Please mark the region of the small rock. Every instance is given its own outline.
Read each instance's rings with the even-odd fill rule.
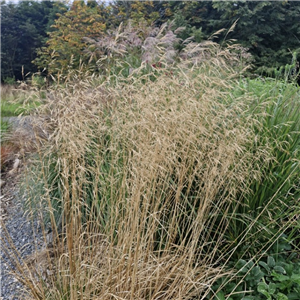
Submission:
[[[20,159],[18,158],[16,158],[13,165],[13,169],[17,169],[19,167],[20,163]]]
[[[10,174],[10,176],[16,173],[20,165],[20,161],[21,162],[19,158],[16,158],[14,162],[13,167],[8,173],[9,176]]]
[[[3,186],[7,183],[1,179],[0,180],[0,188],[5,187]]]

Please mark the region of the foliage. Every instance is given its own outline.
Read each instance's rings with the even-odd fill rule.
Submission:
[[[256,71],[266,75],[271,69],[273,70],[290,63],[293,51],[299,53],[299,49],[300,45],[299,40],[300,33],[297,25],[297,21],[300,17],[300,8],[299,3],[291,1],[277,1],[273,2],[269,1],[240,1],[236,2],[232,1],[198,1],[175,1],[170,3],[171,18],[175,18],[175,21],[185,26],[184,38],[195,34],[191,30],[193,27],[197,32],[200,28],[205,40],[214,33],[224,28],[229,28],[237,21],[236,28],[230,34],[226,35],[227,39],[235,39],[244,47],[249,49],[250,53],[254,56],[255,60],[253,63]],[[222,43],[225,35],[218,37],[217,41]]]
[[[1,3],[1,80],[4,81],[10,78],[13,78],[17,80],[22,80],[27,73],[33,73],[37,71],[36,67],[32,64],[32,60],[36,58],[36,49],[42,46],[46,37],[46,32],[56,17],[56,12],[60,11],[64,5],[59,2],[55,3],[54,1],[21,1],[17,4],[2,2]]]
[[[11,26],[16,24],[13,16],[16,9],[14,5],[8,5],[4,6],[2,1],[1,3],[1,58],[2,62],[1,71],[1,78],[5,78],[8,77],[13,78],[14,76],[13,68],[12,64],[14,56],[13,52],[16,48],[17,42],[17,35],[9,33],[9,29]],[[10,55],[8,55],[8,49],[4,49],[4,44],[8,45],[11,50]],[[7,58],[5,61],[5,56]]]
[[[202,27],[206,22],[207,24],[205,25],[209,26],[209,22],[208,24],[207,21],[210,19],[215,19],[215,16],[217,12],[218,11],[214,10],[211,2],[203,2],[189,1],[191,2],[183,1],[178,1],[174,2],[170,2],[170,12],[172,16],[176,15],[180,15],[182,16],[182,20],[186,20],[184,21],[191,26],[195,26],[197,28]]]
[[[45,1],[40,2],[32,1],[23,1],[17,4],[2,4],[2,16],[1,20],[2,28],[2,78],[12,78],[21,79],[29,72],[33,73],[37,70],[36,66],[42,71],[45,67],[51,74],[58,74],[61,67],[65,73],[69,66],[76,69],[80,64],[80,58],[85,64],[89,63],[82,50],[87,46],[82,40],[83,37],[92,38],[105,38],[106,30],[115,31],[122,23],[126,26],[130,24],[134,27],[142,29],[140,34],[153,26],[158,27],[167,22],[173,22],[173,31],[179,28],[178,37],[183,40],[189,39],[193,36],[196,43],[212,37],[222,44],[225,35],[214,36],[214,33],[224,28],[229,28],[236,23],[236,29],[226,33],[226,39],[236,39],[243,47],[248,49],[254,58],[254,71],[267,75],[291,62],[292,53],[299,54],[299,27],[297,23],[300,16],[300,8],[299,3],[291,1],[280,2],[260,1],[235,2],[229,1],[216,2],[194,1],[116,1],[105,4],[101,2],[90,0],[86,4],[82,1],[70,1],[66,3]],[[60,19],[54,26],[50,27],[57,17],[57,12]],[[44,44],[47,32],[49,32],[48,43]],[[177,49],[183,49],[185,44],[178,44]],[[20,40],[18,32],[23,32]],[[30,62],[35,60],[35,66]]]
[[[167,10],[170,4],[159,1],[114,1],[110,5],[112,12],[112,19],[115,26],[119,26],[120,23],[127,23],[128,20],[131,20],[135,26],[141,23],[143,23],[147,26],[157,25],[158,26],[167,21],[169,15]]]
[[[277,68],[291,62],[291,52],[295,51],[299,52],[300,46],[300,42],[299,38],[300,34],[299,27],[296,25],[300,15],[300,7],[299,3],[290,1],[282,2],[278,2],[264,1],[260,2],[254,1],[247,1],[243,2],[216,2],[212,5],[220,14],[220,19],[209,20],[214,26],[220,28],[227,27],[238,19],[236,30],[231,33],[229,37],[239,40],[245,47],[249,48],[255,59],[255,65],[258,72],[263,72],[270,68]]]
[[[300,262],[295,253],[288,254],[292,247],[283,235],[274,245],[267,255],[256,261],[251,259],[247,261],[242,259],[238,261],[234,268],[237,271],[236,276],[233,280],[227,277],[222,278],[214,285],[213,289],[215,297],[212,292],[209,299],[218,300],[228,299],[229,300],[294,300],[298,299],[300,294]]]
[[[57,73],[59,68],[67,69],[69,64],[75,68],[80,65],[80,58],[85,64],[83,49],[86,45],[82,41],[82,37],[93,38],[103,36],[105,28],[115,30],[122,22],[126,24],[131,22],[136,26],[154,25],[159,26],[164,23],[174,21],[173,32],[180,26],[181,31],[178,37],[184,40],[193,36],[196,42],[200,42],[212,36],[216,32],[224,28],[229,28],[236,23],[235,30],[226,33],[226,38],[235,39],[255,57],[255,70],[263,74],[268,74],[291,62],[292,53],[298,53],[300,48],[299,41],[300,32],[297,24],[299,17],[299,4],[294,1],[263,1],[253,0],[249,1],[213,0],[190,1],[174,0],[114,0],[109,5],[99,4],[94,0],[90,0],[85,4],[80,5],[78,16],[71,10],[56,0],[44,0],[40,2],[33,0],[22,0],[18,5],[6,4],[2,1],[0,5],[1,15],[0,58],[1,62],[0,73],[0,79],[9,78],[23,79],[26,74],[35,72],[38,66],[42,71],[45,67],[52,73]],[[51,27],[58,12],[61,20]],[[46,32],[50,32],[49,43],[45,46]],[[222,43],[225,35],[218,37],[217,41]],[[69,10],[64,13],[63,8]],[[99,31],[95,30],[99,24]],[[34,59],[36,64],[31,64]]]
[[[101,6],[93,7],[84,3],[84,1],[75,1],[72,5],[70,9],[63,14],[59,14],[58,18],[52,26],[55,29],[49,33],[49,38],[47,41],[47,47],[44,47],[37,52],[39,56],[34,63],[42,69],[45,67],[49,74],[66,73],[68,69],[79,67],[81,61],[84,57],[83,52],[85,45],[83,38],[88,37],[101,36],[105,28],[104,20],[101,15]]]

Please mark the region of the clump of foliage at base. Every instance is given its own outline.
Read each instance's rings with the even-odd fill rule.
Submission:
[[[300,292],[300,261],[295,252],[291,252],[293,248],[287,240],[287,236],[283,235],[263,257],[247,260],[240,259],[234,266],[236,272],[235,277],[231,281],[230,276],[218,279],[211,290],[215,291],[206,299],[222,300],[226,299],[231,300],[259,300],[270,299],[295,300],[299,298]]]

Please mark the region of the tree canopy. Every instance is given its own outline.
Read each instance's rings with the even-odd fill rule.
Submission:
[[[115,1],[107,3],[95,0],[77,1],[70,1],[65,2],[43,1],[23,1],[16,4],[1,2],[1,53],[2,67],[1,71],[2,81],[8,78],[22,79],[24,73],[45,69],[48,73],[54,74],[65,71],[69,68],[77,68],[81,62],[93,64],[95,61],[90,60],[87,39],[109,39],[111,32],[117,29],[121,23],[125,25],[129,24],[139,31],[138,35],[151,32],[151,28],[160,27],[164,22],[172,23],[172,30],[181,29],[177,36],[183,41],[192,37],[196,42],[200,42],[211,37],[214,33],[223,28],[228,29],[236,23],[234,30],[214,37],[215,41],[222,43],[226,40],[234,39],[249,51],[254,56],[254,72],[264,73],[291,63],[293,55],[300,52],[300,28],[297,23],[300,18],[300,3],[292,1],[168,1]],[[185,45],[178,43],[179,51]]]
[[[53,73],[62,72],[69,68],[69,66],[75,68],[79,66],[81,58],[84,58],[84,51],[86,44],[83,40],[84,37],[97,37],[101,36],[105,29],[106,25],[101,13],[103,7],[96,5],[92,5],[91,1],[86,4],[84,1],[77,1],[72,3],[71,8],[64,13],[57,14],[58,17],[52,27],[54,30],[49,33],[49,37],[46,43],[46,46],[38,51],[38,57],[34,62],[41,68],[46,68],[48,72]]]
[[[256,72],[265,72],[273,68],[277,68],[291,62],[294,52],[300,53],[300,27],[298,26],[300,17],[300,3],[292,1],[212,1],[208,2],[184,1],[171,2],[171,10],[174,14],[175,20],[180,23],[188,29],[186,35],[193,35],[193,30],[201,28],[204,37],[208,38],[215,32],[223,28],[228,29],[236,22],[234,30],[227,35],[226,39],[234,39],[239,43],[248,49],[255,59],[254,63]],[[219,42],[223,41],[225,37],[224,35],[219,35]]]
[[[47,34],[56,17],[56,13],[60,12],[66,6],[62,3],[53,1],[43,1],[39,2],[33,1],[22,1],[17,4],[3,2],[1,4],[1,76],[2,80],[9,78],[22,79],[25,74],[29,72],[35,72],[39,69],[32,63],[36,56],[36,50],[44,44],[47,38]]]

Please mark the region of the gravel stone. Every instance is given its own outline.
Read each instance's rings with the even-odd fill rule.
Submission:
[[[43,245],[43,236],[39,225],[37,221],[31,222],[24,212],[22,202],[24,201],[20,196],[17,189],[10,193],[10,202],[6,212],[7,218],[3,221],[4,225],[12,240],[15,247],[20,254],[21,260],[34,253],[36,249],[41,249]],[[6,254],[4,250],[4,243],[2,240],[1,245],[1,263],[0,267],[1,271],[1,300],[22,300],[25,298],[21,294],[25,287],[10,273],[12,265],[10,258]],[[4,227],[1,230],[1,237],[4,237]],[[35,228],[35,232],[33,232],[33,228]],[[34,233],[36,237],[34,240]]]

